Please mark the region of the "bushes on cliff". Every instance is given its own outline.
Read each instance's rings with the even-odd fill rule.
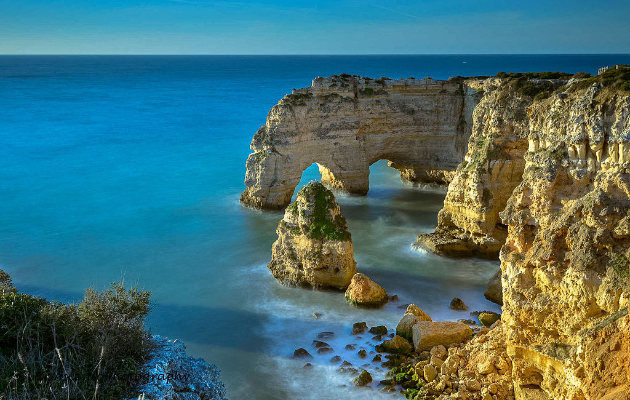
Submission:
[[[608,70],[603,73],[589,78],[579,82],[572,87],[575,89],[583,89],[593,85],[600,85],[611,90],[617,90],[626,92],[630,92],[630,66],[626,65],[619,65],[608,69]]]
[[[10,277],[0,270],[0,343],[0,393],[6,393],[12,399],[47,398],[122,398],[126,395],[134,395],[133,391],[137,385],[136,374],[147,358],[150,348],[149,334],[144,330],[144,318],[148,314],[150,292],[138,290],[136,286],[126,290],[123,283],[112,283],[111,288],[103,292],[88,289],[83,300],[78,305],[50,302],[45,299],[19,292],[10,284]]]

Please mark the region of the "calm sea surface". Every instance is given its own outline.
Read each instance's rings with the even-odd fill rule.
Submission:
[[[458,295],[473,309],[500,310],[482,296],[488,278],[498,269],[498,263],[480,260],[450,260],[413,251],[409,248],[418,233],[433,231],[446,188],[411,187],[400,182],[398,174],[382,161],[372,166],[368,197],[337,196],[352,235],[358,268],[401,299],[378,310],[359,310],[346,305],[342,293],[313,291],[279,286],[266,269],[280,214],[253,211],[239,205],[251,137],[263,122],[270,108],[293,88],[308,86],[314,77],[345,73],[369,76],[447,78],[451,76],[493,75],[500,71],[539,71],[596,72],[598,67],[630,62],[630,55],[548,56],[183,56],[179,57],[41,56],[0,56],[0,268],[10,273],[19,290],[59,301],[80,301],[85,287],[105,288],[109,282],[121,279],[152,291],[154,308],[147,322],[153,333],[186,341],[190,354],[219,365],[231,399],[384,398],[378,391],[359,391],[345,386],[351,378],[337,373],[328,356],[315,355],[313,371],[302,370],[303,363],[291,359],[294,348],[305,347],[316,354],[310,343],[320,331],[333,331],[336,336],[329,342],[340,356],[358,366],[367,363],[343,347],[350,342],[372,351],[371,334],[360,339],[349,337],[352,323],[359,321],[395,327],[403,312],[399,305],[415,302],[436,319],[467,318],[467,314],[448,310],[449,300]],[[320,176],[313,166],[304,173],[303,183]],[[367,368],[380,380],[377,362]]]

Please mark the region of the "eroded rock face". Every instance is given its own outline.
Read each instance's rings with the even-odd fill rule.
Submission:
[[[497,257],[500,249],[506,238],[507,230],[499,218],[499,212],[503,210],[514,188],[520,183],[525,164],[523,156],[527,150],[529,130],[526,108],[533,102],[531,97],[518,95],[513,80],[487,79],[479,88],[485,90],[485,95],[474,110],[472,132],[464,160],[458,167],[453,180],[450,184],[443,208],[438,215],[438,226],[434,233],[420,235],[416,244],[437,253],[456,257],[478,255],[492,258]]]
[[[538,385],[554,398],[566,398],[585,395],[589,385],[579,368],[584,362],[575,352],[591,343],[586,331],[628,306],[630,238],[627,222],[630,218],[630,98],[625,92],[612,92],[596,87],[577,90],[570,85],[562,96],[555,96],[535,104],[529,109],[530,131],[528,151],[525,156],[526,165],[522,181],[513,192],[501,217],[510,230],[501,253],[504,302],[502,317],[515,364],[532,372],[525,375],[515,375],[520,385]],[[549,373],[549,366],[553,366],[554,373]],[[556,355],[558,349],[562,349],[561,356]]]
[[[267,209],[282,209],[288,204],[304,170],[314,163],[319,165],[323,183],[330,188],[356,194],[367,194],[369,187],[369,166],[378,160],[387,159],[391,166],[401,171],[401,178],[411,181],[450,182],[458,164],[463,160],[472,124],[472,111],[481,96],[471,82],[461,80],[439,81],[428,78],[420,80],[410,79],[392,80],[385,78],[377,80],[355,76],[342,75],[328,78],[316,78],[310,87],[297,90],[286,96],[269,112],[266,123],[254,136],[250,147],[255,152],[248,157],[245,183],[247,187],[241,197],[242,203],[251,207]]]
[[[299,286],[345,290],[356,271],[351,236],[347,229],[345,219],[341,214],[333,194],[320,183],[311,182],[299,191],[296,201],[287,208],[284,215],[277,228],[278,240],[273,244],[271,261],[267,266],[275,278],[286,284]]]

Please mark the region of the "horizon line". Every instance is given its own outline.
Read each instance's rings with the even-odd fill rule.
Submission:
[[[580,55],[585,56],[618,55],[630,55],[630,53],[376,53],[354,54],[339,54],[335,53],[329,54],[308,54],[304,53],[298,54],[197,54],[193,53],[189,54],[175,54],[171,53],[157,54],[135,54],[99,53],[92,54],[76,53],[55,53],[11,54],[0,54],[0,57],[5,56],[176,56],[222,56],[255,57],[259,56],[270,57],[276,56],[281,57],[296,56],[305,57],[322,56],[326,57],[337,56],[344,57],[385,56],[546,56],[576,56]]]

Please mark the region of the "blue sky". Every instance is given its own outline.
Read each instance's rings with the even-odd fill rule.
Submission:
[[[310,2],[295,0],[272,1],[143,0],[0,0],[0,54],[391,54],[588,53],[630,53],[630,1],[549,1],[439,0],[367,1],[344,0]]]

